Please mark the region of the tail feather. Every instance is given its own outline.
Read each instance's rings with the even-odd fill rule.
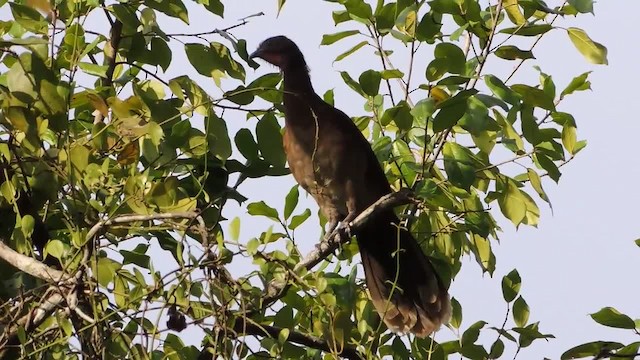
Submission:
[[[401,333],[411,332],[420,337],[426,337],[449,320],[451,308],[449,296],[446,289],[429,260],[422,251],[419,245],[409,232],[398,227],[399,220],[393,212],[386,212],[377,217],[358,233],[358,241],[368,289],[374,306],[387,326],[393,331]]]

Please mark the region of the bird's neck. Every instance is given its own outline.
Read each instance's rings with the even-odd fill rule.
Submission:
[[[297,129],[307,129],[314,118],[314,114],[318,96],[315,94],[306,65],[288,68],[283,71],[284,83],[284,88],[283,101],[285,116],[285,123],[293,133],[297,133]],[[305,131],[297,137],[304,135]]]
[[[308,99],[314,96],[315,94],[311,81],[308,70],[306,66],[293,66],[283,70],[284,84],[284,97],[285,101],[292,96],[300,97],[304,99]]]

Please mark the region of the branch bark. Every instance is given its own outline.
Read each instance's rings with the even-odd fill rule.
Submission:
[[[290,331],[286,341],[335,354],[343,358],[351,360],[364,360],[363,356],[359,354],[355,347],[347,345],[342,348],[341,351],[336,354],[335,350],[327,340],[308,334],[294,331]],[[256,323],[247,318],[246,321],[238,320],[230,330],[236,337],[245,336],[257,336],[268,337],[277,339],[283,328],[274,326],[262,325]],[[199,355],[198,360],[209,360],[213,359],[213,354],[205,349]]]
[[[88,240],[92,239],[103,227],[110,226],[116,224],[127,223],[139,221],[164,220],[171,219],[198,219],[199,223],[203,222],[201,221],[199,213],[191,211],[191,212],[161,213],[145,215],[133,214],[119,215],[109,219],[97,222],[88,232],[86,238]],[[200,226],[204,226],[201,223]]]
[[[54,269],[31,257],[26,256],[17,252],[6,245],[5,246],[4,240],[0,239],[0,258],[16,268],[30,275],[48,282],[56,283],[61,281],[65,281],[71,279],[71,275],[67,274],[62,271]]]
[[[251,321],[243,322],[238,320],[232,329],[239,335],[266,336],[276,339],[284,328],[265,325],[260,325]],[[327,340],[303,333],[299,332],[291,331],[288,336],[287,341],[317,349],[330,353],[334,350],[331,345]],[[354,347],[346,345],[337,355],[350,360],[362,360],[363,358]]]
[[[28,333],[39,326],[61,306],[64,301],[64,296],[58,292],[54,290],[54,292],[43,300],[40,305],[23,316],[16,322],[6,329],[0,341],[0,358],[4,358],[12,349],[20,343],[18,336],[18,329],[23,328]]]
[[[385,195],[361,213],[349,224],[352,232],[356,233],[365,225],[377,214],[381,211],[386,210],[401,205],[407,204],[416,201],[412,198],[410,189],[401,189],[400,191]],[[309,270],[332,254],[339,246],[347,242],[351,239],[342,233],[338,232],[334,237],[327,237],[318,244],[315,249],[306,255],[296,266],[293,270],[296,273],[303,269]],[[266,293],[262,305],[262,309],[267,307],[285,295],[288,287],[288,283],[283,282],[279,283],[270,283],[265,291]]]

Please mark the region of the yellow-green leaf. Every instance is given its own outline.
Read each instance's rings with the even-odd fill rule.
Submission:
[[[511,22],[519,26],[525,24],[526,20],[522,13],[520,8],[518,5],[518,0],[503,0],[502,3],[505,10]]]
[[[583,29],[572,27],[567,29],[568,36],[581,54],[590,62],[596,64],[608,64],[607,55],[607,48],[601,44],[592,40]]]

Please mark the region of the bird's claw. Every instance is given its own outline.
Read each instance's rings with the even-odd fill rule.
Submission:
[[[351,238],[352,236],[351,223],[349,222],[343,222],[339,225],[338,229],[341,233],[347,236],[347,238]]]
[[[329,237],[330,240],[334,239],[336,235],[340,234],[341,237],[351,238],[352,236],[351,225],[349,222],[345,222],[343,221],[338,224],[331,233]]]

